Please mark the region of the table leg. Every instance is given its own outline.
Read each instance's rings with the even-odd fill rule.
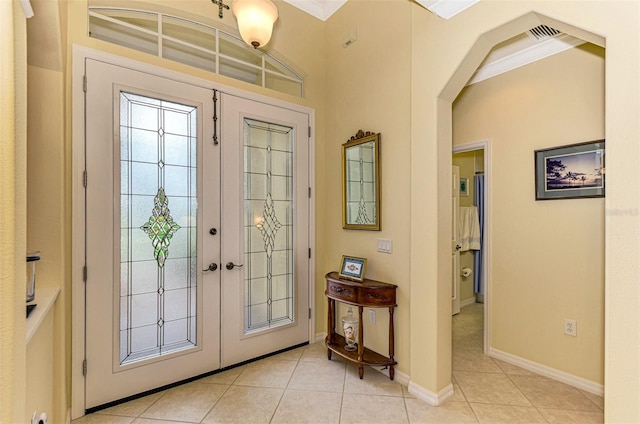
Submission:
[[[329,361],[332,357],[332,352],[328,346],[334,343],[335,321],[335,301],[328,297],[328,324],[327,322],[328,335],[326,340],[327,350],[327,355]]]
[[[394,324],[393,320],[394,312],[394,307],[390,307],[389,310],[389,355],[392,362],[394,361]],[[393,380],[394,378],[394,368],[391,364],[389,370],[390,379]]]
[[[358,306],[359,319],[358,324],[358,361],[360,361],[359,366],[359,375],[360,379],[363,379],[364,371],[364,367],[362,363],[364,356],[363,328],[363,306]]]

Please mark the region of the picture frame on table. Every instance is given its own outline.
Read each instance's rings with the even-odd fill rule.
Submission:
[[[359,282],[363,282],[366,269],[367,260],[366,258],[362,258],[344,255],[343,255],[341,260],[340,269],[338,273],[341,277]]]

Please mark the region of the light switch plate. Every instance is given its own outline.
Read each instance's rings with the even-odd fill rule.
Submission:
[[[389,255],[392,251],[392,240],[388,239],[378,239],[377,242],[377,251],[380,252],[385,253],[389,253]]]

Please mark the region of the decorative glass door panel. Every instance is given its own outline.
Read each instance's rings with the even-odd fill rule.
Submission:
[[[293,171],[293,128],[251,119],[244,119],[244,197],[245,219],[244,225],[245,237],[245,284],[244,329],[246,333],[293,323],[295,318],[293,282],[294,278],[293,199],[294,176]]]
[[[196,324],[197,282],[197,220],[198,216],[197,177],[197,107],[124,92],[120,92],[120,203],[121,209],[120,238],[120,364],[125,364],[162,355],[197,345]]]
[[[213,142],[213,124],[214,108],[211,90],[113,65],[86,59],[87,75],[85,141],[87,182],[85,192],[86,223],[85,346],[87,369],[85,380],[85,408],[91,408],[205,373],[220,368],[220,272],[208,271],[207,264],[220,264],[220,237],[209,233],[210,228],[220,228],[220,152]]]

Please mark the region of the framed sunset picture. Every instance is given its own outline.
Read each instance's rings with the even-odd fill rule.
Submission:
[[[536,200],[605,197],[605,151],[604,140],[589,142],[569,145],[535,151],[535,174]]]

